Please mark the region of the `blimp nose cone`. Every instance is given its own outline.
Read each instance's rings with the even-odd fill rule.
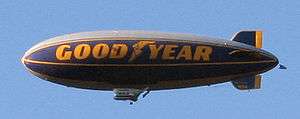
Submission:
[[[25,58],[25,55],[23,55],[21,59],[22,64],[26,65],[25,64],[25,60],[24,62]]]
[[[26,67],[25,62],[25,56],[26,58],[25,54],[24,54],[21,59],[21,63]]]
[[[26,64],[26,54],[24,54],[21,59],[21,62],[28,71],[28,68]]]
[[[26,61],[28,60],[28,58],[32,52],[32,49],[28,49],[30,50],[27,50],[24,54],[21,59],[21,63],[27,68],[28,68]]]

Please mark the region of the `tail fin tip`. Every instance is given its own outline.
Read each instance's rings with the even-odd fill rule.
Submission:
[[[238,42],[245,43],[243,44],[251,45],[257,48],[262,48],[262,44],[263,36],[262,31],[258,30],[256,31],[252,30],[254,31],[241,31],[239,32],[234,36],[232,40]]]

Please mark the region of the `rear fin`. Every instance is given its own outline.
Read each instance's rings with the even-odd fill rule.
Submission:
[[[255,46],[257,48],[262,48],[262,31],[241,31],[239,32],[234,36],[232,40],[234,41],[243,43],[249,45]]]
[[[234,86],[236,88],[240,90],[247,90],[256,89],[260,89],[261,85],[261,75],[254,75],[252,76],[244,77],[237,79],[233,80],[232,83]]]

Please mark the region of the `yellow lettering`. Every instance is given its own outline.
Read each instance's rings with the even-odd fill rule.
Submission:
[[[186,60],[192,60],[192,55],[191,46],[183,46],[177,56],[176,59],[184,58]]]
[[[70,45],[63,45],[59,46],[56,50],[56,58],[59,60],[70,60],[71,59],[72,51],[65,51],[65,49],[70,48]]]
[[[160,45],[157,49],[156,45],[149,45],[150,51],[150,59],[156,59],[160,50],[164,47],[164,45]]]
[[[212,52],[212,48],[208,46],[197,46],[196,49],[193,60],[195,61],[199,61],[202,57],[203,61],[209,61],[210,60],[210,56]]]
[[[91,47],[87,44],[79,44],[81,45],[77,45],[75,48],[74,53],[74,57],[77,59],[83,59],[87,58],[90,54],[91,50]]]
[[[97,44],[93,49],[92,54],[93,52],[93,56],[97,59],[100,59],[106,57],[108,55],[109,51],[109,46],[106,44]]]
[[[162,59],[167,60],[175,59],[174,52],[175,54],[175,48],[179,47],[176,45],[166,45],[163,52]]]
[[[121,58],[125,57],[128,51],[128,47],[124,44],[113,44],[112,48],[111,49],[110,58],[120,59]]]

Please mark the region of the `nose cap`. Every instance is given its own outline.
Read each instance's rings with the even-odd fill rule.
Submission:
[[[28,66],[28,62],[25,62],[29,59],[31,58],[29,58],[32,52],[32,50],[30,49],[28,50],[24,53],[24,54],[21,59],[22,64],[27,68],[28,68],[27,64]]]
[[[22,64],[26,67],[25,61],[26,59],[25,60],[26,56],[25,54],[24,54],[21,59]]]

